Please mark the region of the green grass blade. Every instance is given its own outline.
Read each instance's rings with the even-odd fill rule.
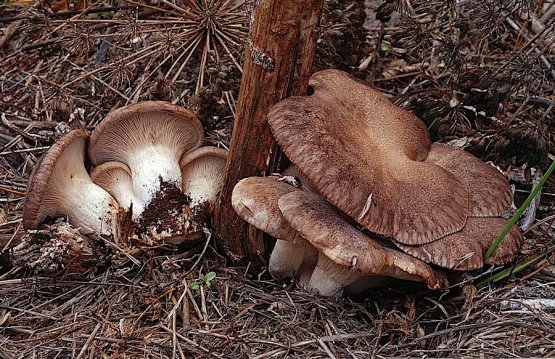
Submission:
[[[539,182],[533,189],[528,197],[525,201],[515,213],[507,224],[502,230],[495,240],[490,246],[484,256],[484,263],[488,260],[500,244],[511,229],[517,222],[539,192],[555,169],[555,159],[546,172],[541,178]]]
[[[511,275],[519,272],[523,270],[536,263],[542,259],[545,258],[555,251],[555,246],[550,246],[545,252],[537,254],[520,262],[513,266],[512,266],[492,275],[488,278],[481,281],[476,284],[476,287],[480,288],[490,283],[494,283],[506,278]]]

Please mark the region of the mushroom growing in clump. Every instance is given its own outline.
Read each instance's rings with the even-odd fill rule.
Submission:
[[[275,105],[268,114],[268,122],[279,145],[298,170],[308,179],[318,193],[370,232],[391,238],[402,250],[429,262],[456,269],[474,269],[483,265],[481,256],[506,221],[500,218],[512,205],[512,195],[508,182],[500,172],[468,153],[446,145],[432,144],[426,126],[414,115],[396,106],[374,88],[338,70],[325,70],[314,74],[311,79],[311,95],[288,98]],[[489,263],[505,263],[515,257],[522,244],[522,235],[516,227]]]
[[[317,251],[296,232],[285,220],[278,206],[278,199],[282,196],[298,189],[274,177],[249,177],[238,182],[232,191],[232,205],[236,212],[248,223],[276,238],[276,243],[270,256],[268,268],[273,277],[280,279],[290,278],[298,274],[306,257]]]
[[[486,251],[505,225],[507,221],[499,216],[506,213],[512,201],[512,194],[508,182],[498,170],[466,152],[460,149],[447,145],[434,143],[425,161],[436,164],[451,173],[462,183],[472,189],[469,194],[470,204],[470,214],[463,229],[432,242],[418,245],[407,245],[394,240],[394,244],[402,250],[426,262],[435,264],[445,268],[457,270],[473,270],[482,268],[484,264],[483,257]],[[514,259],[522,245],[523,240],[521,230],[517,227],[513,227],[502,243],[488,260],[487,264],[505,264]]]
[[[379,92],[365,83],[354,79],[345,73],[337,70],[326,70],[313,74],[310,84],[313,90],[310,96],[291,97],[275,105],[268,114],[268,122],[277,141],[287,156],[325,198],[371,232],[394,238],[399,242],[409,245],[428,243],[460,230],[464,227],[467,218],[471,213],[468,186],[458,180],[455,175],[437,164],[425,161],[432,145],[428,131],[423,122],[411,113],[396,106]],[[497,209],[511,204],[506,195],[497,199],[492,211],[497,213]]]
[[[465,226],[462,230],[430,243],[412,246],[402,244],[394,241],[395,245],[405,252],[428,263],[432,263],[441,267],[457,270],[475,270],[484,267],[483,256],[506,224],[507,220],[497,217],[469,217]],[[521,247],[523,240],[521,230],[517,227],[513,227],[501,244],[495,251],[493,256],[488,259],[487,263],[499,265],[508,263],[514,259]]]
[[[93,164],[97,166],[105,162],[118,161],[128,166],[131,172],[134,196],[140,203],[142,208],[146,208],[150,202],[161,188],[162,182],[168,183],[180,189],[182,185],[182,177],[179,161],[186,153],[202,145],[204,138],[204,130],[202,124],[191,111],[165,102],[155,101],[150,101],[130,105],[120,108],[110,113],[96,128],[91,135],[89,146],[89,155]],[[140,215],[139,211],[134,211],[136,215]]]
[[[235,186],[232,196],[232,204],[239,215],[249,223],[278,239],[270,257],[269,270],[274,277],[281,278],[290,277],[300,271],[309,271],[299,273],[307,278],[304,284],[325,296],[341,295],[344,288],[363,279],[373,278],[380,281],[384,275],[408,280],[423,281],[432,289],[446,288],[447,282],[444,276],[419,260],[404,254],[394,249],[385,247],[363,234],[340,217],[322,197],[298,189],[275,177],[251,177],[242,180]],[[315,266],[308,263],[314,255],[318,255]]]
[[[48,217],[67,216],[71,224],[79,228],[82,233],[112,236],[118,240],[120,235],[118,217],[122,210],[114,198],[107,192],[92,181],[85,167],[86,142],[89,136],[86,130],[79,129],[71,131],[55,142],[36,165],[31,176],[26,192],[23,213],[23,226],[27,229],[37,229],[42,222]]]
[[[407,280],[424,282],[429,288],[434,290],[447,288],[448,284],[446,277],[423,262],[399,251],[385,246],[365,235],[342,218],[321,196],[303,191],[295,191],[279,197],[278,204],[280,209],[288,223],[306,240],[317,249],[319,253],[317,265],[312,274],[307,288],[317,290],[321,295],[328,296],[341,295],[344,288],[366,277],[377,277],[381,282],[381,277],[386,276]]]
[[[433,143],[427,156],[425,162],[434,164],[443,168],[450,173],[453,174],[458,181],[464,184],[470,189],[469,196],[469,216],[474,217],[494,217],[504,215],[508,210],[513,202],[513,198],[509,183],[502,173],[492,166],[483,162],[478,158],[463,150],[452,146],[437,143]]]

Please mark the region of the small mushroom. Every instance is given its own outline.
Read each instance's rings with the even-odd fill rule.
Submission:
[[[287,221],[303,238],[311,243],[319,252],[318,262],[307,287],[316,289],[323,296],[333,296],[341,294],[343,289],[365,277],[374,276],[389,276],[409,280],[424,282],[431,289],[439,289],[447,287],[448,283],[444,275],[434,270],[422,261],[391,248],[385,246],[365,235],[345,221],[321,196],[302,191],[296,191],[281,196],[278,201],[279,208]]]
[[[236,212],[248,223],[276,238],[276,243],[271,254],[268,267],[271,274],[276,278],[281,279],[293,277],[299,272],[306,257],[315,252],[314,248],[306,241],[300,237],[296,231],[288,225],[278,207],[278,200],[282,195],[299,190],[283,181],[279,181],[276,177],[249,177],[238,182],[232,191],[232,205]]]
[[[312,95],[291,97],[275,105],[268,114],[268,122],[277,141],[287,156],[327,200],[372,232],[394,238],[400,242],[413,245],[431,242],[463,228],[469,213],[469,188],[456,179],[454,175],[439,166],[425,161],[431,146],[430,136],[424,123],[411,113],[396,106],[378,91],[338,70],[326,70],[315,73],[311,79]]]
[[[131,175],[131,171],[128,166],[120,162],[114,161],[108,161],[110,162],[105,162],[93,168],[90,172],[90,176],[93,182],[100,186],[114,197],[123,208],[132,213],[133,220],[137,219],[144,209],[144,204],[135,195],[133,191],[133,181]]]
[[[31,175],[26,193],[23,214],[23,226],[27,229],[37,229],[42,222],[48,217],[61,216],[67,216],[71,224],[79,228],[83,234],[94,234],[111,235],[118,240],[120,234],[119,230],[118,215],[121,209],[119,205],[111,195],[92,181],[84,165],[85,160],[86,144],[89,134],[86,130],[78,129],[68,133],[55,142],[36,165]]]
[[[179,162],[183,155],[201,145],[204,140],[203,126],[194,114],[188,110],[162,101],[150,101],[130,105],[120,108],[110,113],[96,128],[91,135],[89,146],[89,153],[92,163],[96,166],[109,161],[117,161],[125,164],[129,167],[133,181],[133,191],[137,199],[146,207],[160,189],[162,182],[171,183],[181,190],[182,184],[182,177]]]
[[[192,151],[185,155],[180,161],[180,165],[182,173],[182,179],[183,185],[182,189],[184,194],[190,197],[190,207],[194,207],[206,203],[209,208],[209,212],[212,212],[214,204],[218,195],[222,188],[224,180],[225,168],[228,151],[224,149],[210,146],[203,146]]]

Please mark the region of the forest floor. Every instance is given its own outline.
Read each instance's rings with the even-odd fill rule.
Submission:
[[[49,273],[36,273],[21,265],[9,264],[10,250],[22,235],[22,206],[28,179],[34,164],[62,132],[81,126],[91,130],[112,110],[129,103],[148,100],[163,100],[194,109],[205,127],[209,144],[228,147],[240,82],[242,45],[248,31],[249,1],[218,17],[224,37],[212,34],[203,27],[208,2],[199,1],[196,16],[179,12],[180,2],[115,1],[91,4],[61,0],[50,3],[5,2],[0,9],[0,251],[0,358],[357,358],[380,357],[555,357],[555,267],[553,263],[555,180],[549,180],[536,205],[535,224],[527,231],[525,245],[506,279],[492,283],[493,269],[461,275],[446,292],[435,293],[409,283],[374,290],[352,298],[325,299],[301,289],[296,282],[280,283],[273,280],[263,265],[230,263],[216,248],[213,237],[190,246],[110,250],[104,258],[92,258],[93,265],[76,275],[63,268]],[[337,67],[375,85],[400,105],[415,112],[426,122],[435,141],[456,141],[470,152],[503,168],[514,186],[517,207],[553,158],[555,86],[555,5],[550,1],[479,2],[447,8],[444,1],[391,1],[378,8],[382,1],[327,0],[315,62],[316,69]],[[208,281],[204,276],[212,271],[216,276]]]

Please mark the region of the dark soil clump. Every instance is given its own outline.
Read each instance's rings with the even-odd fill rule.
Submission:
[[[139,241],[148,244],[155,244],[157,241],[171,243],[198,239],[202,234],[202,229],[205,224],[207,216],[206,211],[189,208],[190,198],[184,194],[175,184],[162,181],[160,189],[146,208],[136,224],[135,233]]]

